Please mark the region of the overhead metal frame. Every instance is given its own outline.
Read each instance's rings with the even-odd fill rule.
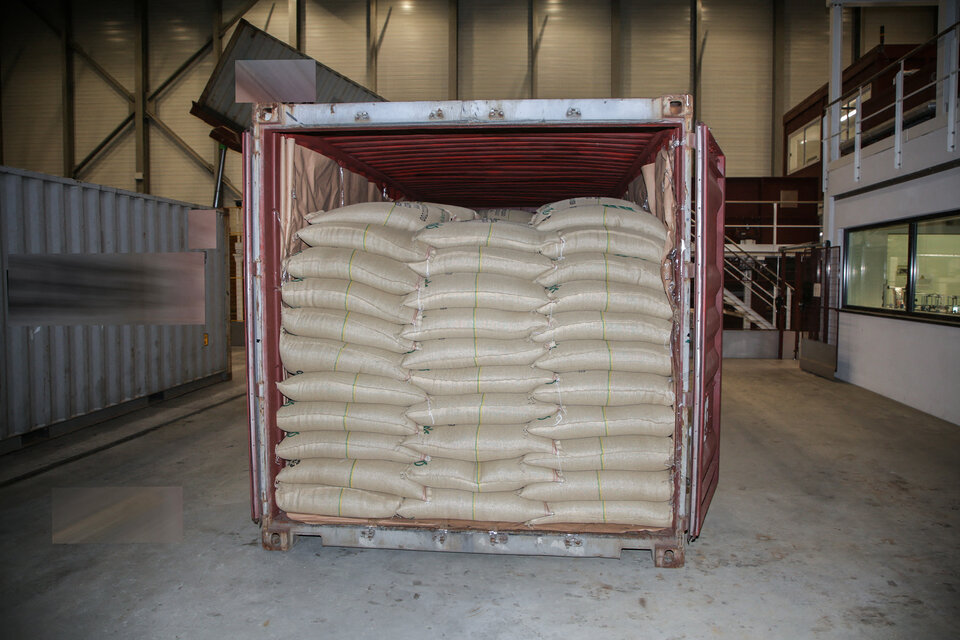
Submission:
[[[135,2],[135,89],[131,91],[73,39],[72,0],[61,0],[62,26],[49,17],[45,11],[29,0],[20,0],[60,40],[63,77],[61,91],[63,103],[62,116],[63,173],[66,177],[80,179],[111,145],[132,129],[136,136],[136,167],[135,181],[139,192],[150,193],[150,171],[148,126],[153,125],[187,156],[212,176],[216,178],[216,167],[179,136],[158,116],[156,107],[165,92],[203,57],[212,51],[218,57],[224,34],[251,9],[256,5],[257,0],[249,0],[227,21],[222,21],[222,4],[220,0],[214,3],[212,33],[211,37],[155,88],[149,90],[148,64],[149,60],[148,43],[149,25],[145,0]],[[87,65],[104,83],[128,104],[129,114],[82,159],[76,162],[75,100],[74,71],[77,57]],[[239,197],[242,191],[224,176],[224,184]]]

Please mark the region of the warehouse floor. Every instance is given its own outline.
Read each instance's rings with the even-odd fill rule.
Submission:
[[[90,431],[89,439],[143,425],[168,423],[146,434],[86,456],[85,435],[64,440],[73,461],[0,488],[1,636],[13,638],[244,638],[248,637],[451,638],[570,638],[594,635],[613,638],[941,638],[954,637],[960,616],[960,428],[850,385],[830,382],[799,371],[792,361],[726,360],[725,365],[721,483],[700,540],[689,547],[685,569],[655,569],[648,552],[626,551],[620,560],[498,556],[326,548],[316,539],[302,539],[287,553],[263,551],[250,518],[242,368],[233,381]],[[51,493],[56,487],[183,486],[183,540],[167,544],[51,544]],[[58,447],[42,446],[0,459],[0,469],[38,469],[48,466]],[[179,409],[188,417],[170,422],[170,412]],[[197,400],[217,406],[192,410]]]

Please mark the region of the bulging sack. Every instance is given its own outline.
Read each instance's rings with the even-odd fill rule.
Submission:
[[[629,206],[605,204],[581,206],[553,211],[550,215],[542,219],[536,224],[536,228],[542,231],[560,231],[572,228],[593,227],[628,230],[658,241],[662,246],[667,237],[666,227],[658,218],[644,211],[638,211],[633,204]]]
[[[530,365],[545,353],[544,345],[527,340],[500,340],[488,338],[448,338],[437,340],[426,340],[421,342],[418,349],[405,355],[402,361],[402,366],[408,369],[438,369],[472,367],[519,365]]]
[[[277,475],[277,482],[286,484],[315,485],[323,485],[372,491],[425,500],[429,499],[429,489],[407,478],[405,473],[407,465],[403,463],[377,460],[369,460],[327,459],[319,458],[303,460],[294,465],[283,468]]]
[[[513,522],[522,522],[539,517],[544,517],[550,513],[545,503],[523,499],[512,492],[477,493],[447,489],[437,489],[432,492],[430,500],[426,501],[405,498],[397,512],[401,517],[424,519],[434,518],[482,521]]]
[[[416,234],[416,240],[436,248],[443,248],[463,246],[473,247],[478,246],[512,249],[536,253],[547,247],[559,244],[559,237],[554,232],[541,232],[528,225],[496,220],[476,220],[472,221],[430,225]]]
[[[566,283],[551,288],[553,300],[537,310],[542,313],[549,314],[577,311],[596,311],[618,313],[633,313],[663,319],[672,319],[673,312],[667,297],[663,291],[655,291],[651,289],[622,283],[585,280]]]
[[[477,424],[483,425],[502,424],[519,424],[552,414],[559,409],[559,405],[540,402],[524,394],[483,393],[452,396],[443,396],[429,397],[426,401],[409,408],[406,415],[419,424],[427,426]]]
[[[288,333],[303,337],[327,339],[382,349],[396,353],[405,353],[414,349],[415,345],[413,341],[399,336],[403,326],[376,317],[354,312],[333,309],[299,308],[285,308],[281,309],[281,326]]]
[[[562,476],[557,470],[525,465],[520,458],[482,462],[476,462],[432,457],[426,460],[409,465],[407,469],[407,478],[429,487],[441,489],[452,489],[475,492],[515,491],[529,484],[559,482]]]
[[[545,287],[549,287],[574,281],[589,280],[620,283],[638,286],[662,292],[664,288],[659,264],[646,260],[597,252],[585,252],[567,256],[553,263],[553,268],[536,278],[536,282]]]
[[[338,487],[319,486],[281,483],[277,486],[275,495],[278,506],[287,513],[359,518],[392,518],[402,503],[402,497],[382,493]]]
[[[672,320],[631,313],[613,313],[598,311],[570,311],[555,313],[549,318],[547,327],[531,333],[531,339],[537,342],[542,342],[591,339],[609,340],[640,341],[669,346],[673,327]]]
[[[527,432],[524,425],[494,425],[459,425],[439,426],[427,429],[420,433],[408,437],[402,442],[403,446],[430,457],[436,456],[449,459],[479,462],[516,458],[528,453],[539,452],[549,453],[556,452],[556,443],[549,439],[533,435]]]
[[[644,404],[671,406],[674,400],[673,385],[668,378],[654,374],[613,371],[583,371],[559,374],[557,383],[542,386],[533,392],[533,397],[537,400],[567,405],[583,405],[616,406]]]
[[[333,222],[311,224],[299,230],[296,235],[304,242],[312,247],[324,246],[328,247],[357,249],[403,262],[413,262],[426,259],[430,248],[415,241],[412,233],[374,224],[364,224]]]
[[[528,422],[528,432],[554,439],[582,438],[596,436],[640,435],[657,436],[671,436],[675,431],[675,417],[674,410],[668,406],[643,404],[639,405],[611,406],[566,405],[562,412],[544,419]]]
[[[671,500],[673,487],[670,471],[599,471],[565,471],[560,482],[535,483],[527,485],[519,492],[520,496],[529,499],[551,502],[562,501],[608,501],[615,500],[665,502]]]
[[[302,280],[282,283],[282,301],[291,307],[304,307],[334,309],[360,313],[395,323],[410,324],[416,319],[416,311],[402,305],[403,298],[355,281],[333,279],[307,278]]]
[[[450,273],[479,273],[510,276],[527,280],[532,280],[552,268],[553,262],[548,258],[538,253],[509,249],[478,246],[442,248],[435,251],[424,261],[409,264],[409,269],[422,276],[427,277]]]
[[[619,470],[632,471],[660,471],[672,468],[674,453],[672,438],[644,436],[612,436],[561,440],[558,454],[533,453],[524,455],[523,460],[525,464],[556,469],[565,473],[573,471]]]
[[[425,310],[412,325],[404,327],[401,333],[402,337],[412,340],[425,340],[445,338],[482,338],[509,339],[526,338],[533,332],[546,330],[548,322],[544,315],[533,312],[516,312],[477,308],[471,309],[454,309]]]
[[[570,198],[553,202],[543,205],[537,209],[532,224],[536,225],[541,223],[552,216],[556,212],[579,207],[602,206],[604,205],[622,207],[638,212],[645,211],[641,206],[633,202],[621,199],[593,196],[581,196],[583,197]]]
[[[599,252],[643,259],[659,263],[665,253],[665,242],[631,231],[619,229],[609,229],[590,227],[578,227],[557,232],[560,240],[557,244],[545,245],[541,253],[555,259],[585,252]]]
[[[461,273],[441,275],[424,280],[419,289],[403,298],[403,306],[426,310],[446,308],[473,308],[496,309],[507,311],[533,311],[550,302],[544,287],[532,282],[508,276],[481,273],[471,274]]]
[[[292,402],[280,408],[277,413],[277,426],[284,431],[358,431],[399,435],[411,435],[418,432],[417,425],[405,415],[407,407],[383,404],[340,402]]]
[[[611,523],[633,525],[649,528],[660,528],[669,527],[672,522],[672,508],[669,502],[620,501],[576,501],[574,502],[557,502],[547,503],[553,515],[530,520],[526,524],[533,526],[558,523],[577,523],[590,524]]]
[[[427,397],[424,392],[411,384],[386,377],[359,373],[354,374],[337,372],[310,372],[291,376],[276,384],[282,395],[296,402],[341,402],[386,404],[407,407],[424,401]]]
[[[294,432],[288,434],[276,445],[276,456],[288,460],[300,460],[314,458],[381,460],[400,462],[415,462],[423,457],[418,453],[401,445],[406,437],[364,432],[314,431],[300,433]]]
[[[402,262],[378,255],[356,249],[328,247],[312,247],[292,256],[285,261],[284,266],[289,275],[296,278],[334,278],[359,282],[389,293],[398,294],[405,294],[416,290],[419,282],[419,275]]]
[[[473,210],[460,207],[430,203],[405,202],[374,202],[354,204],[324,212],[320,211],[306,217],[311,224],[320,224],[332,222],[341,222],[359,224],[375,224],[406,231],[416,231],[429,224],[472,219],[476,216]]]
[[[558,343],[534,363],[535,367],[555,372],[569,372],[585,370],[602,370],[651,373],[663,376],[670,376],[672,372],[672,364],[670,347],[643,342],[608,341],[604,340],[572,340]]]
[[[284,332],[280,336],[279,348],[281,360],[286,370],[294,373],[332,371],[354,373],[364,373],[389,377],[399,380],[406,380],[409,376],[409,372],[401,366],[403,355],[381,349],[360,345],[353,345],[338,341],[297,336]]]
[[[415,370],[411,372],[410,381],[430,395],[452,395],[468,393],[529,393],[541,385],[552,382],[554,378],[553,374],[527,366],[490,366],[447,369]]]

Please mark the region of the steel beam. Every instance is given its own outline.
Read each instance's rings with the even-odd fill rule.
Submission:
[[[87,166],[91,164],[102,151],[128,128],[134,119],[134,114],[130,113],[122,120],[120,124],[98,143],[96,147],[82,160],[74,167],[74,177],[79,179],[82,175]]]
[[[61,0],[61,9],[63,20],[63,27],[61,41],[62,69],[61,103],[62,132],[62,148],[63,176],[70,178],[74,177],[75,149],[76,142],[75,135],[75,93],[73,52],[70,46],[72,39],[72,11],[71,0]]]
[[[373,92],[377,92],[377,61],[378,53],[376,45],[377,7],[377,0],[367,0],[366,9],[366,39],[367,59],[366,72],[367,80],[366,85]]]
[[[305,0],[288,0],[289,43],[297,50],[302,53],[305,52]]]
[[[211,176],[216,177],[216,167],[195,150],[177,134],[153,112],[148,110],[146,114],[152,125],[179,148],[199,166],[207,171]],[[231,189],[236,195],[242,197],[241,191],[228,179],[224,175],[223,180],[224,185]]]
[[[137,191],[143,193],[150,193],[150,177],[149,144],[147,122],[148,54],[148,21],[146,0],[135,0],[134,56],[135,70],[134,115],[135,137],[135,172],[134,176]]]

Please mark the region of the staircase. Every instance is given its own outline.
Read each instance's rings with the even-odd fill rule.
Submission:
[[[747,251],[729,237],[725,237],[724,273],[725,285],[723,294],[726,314],[743,318],[746,322],[745,327],[769,330],[781,328],[787,330],[791,329],[790,312],[794,287],[767,266],[762,258]],[[743,290],[742,296],[737,294],[733,289]],[[764,313],[757,311],[755,306],[768,311]],[[778,320],[778,313],[783,314],[783,318]]]

